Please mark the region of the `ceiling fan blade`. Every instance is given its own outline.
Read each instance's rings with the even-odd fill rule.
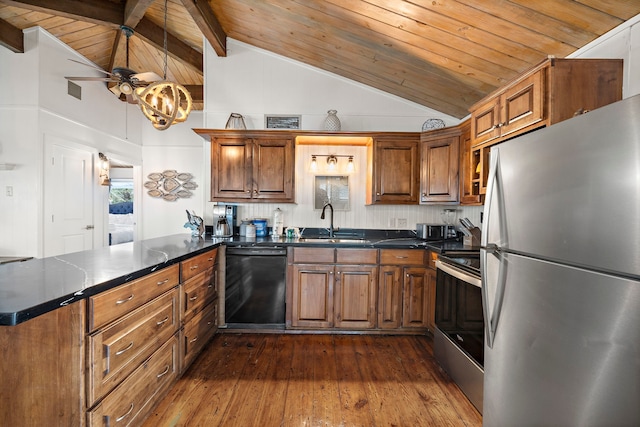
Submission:
[[[119,85],[114,85],[110,87],[107,88],[118,97],[120,97],[121,93],[120,88],[119,90]]]
[[[95,70],[99,71],[110,76],[113,76],[113,74],[98,67],[84,62],[68,58],[68,60],[91,68]]]
[[[92,81],[111,82],[117,82],[120,80],[109,77],[65,77],[66,79],[74,81]]]

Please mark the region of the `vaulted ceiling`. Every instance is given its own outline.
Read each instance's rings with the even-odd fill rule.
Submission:
[[[470,106],[523,71],[550,55],[565,57],[620,24],[640,13],[640,0],[630,0],[276,0],[167,0],[167,77],[188,87],[194,96],[196,108],[203,109],[203,36],[220,56],[226,56],[226,37],[231,38],[334,73],[459,118],[466,116]],[[165,0],[0,0],[0,44],[18,52],[23,49],[21,29],[39,25],[106,71],[126,64],[126,39],[121,28],[122,24],[134,30],[129,42],[129,67],[137,72],[152,71],[162,76],[164,68],[164,50]]]

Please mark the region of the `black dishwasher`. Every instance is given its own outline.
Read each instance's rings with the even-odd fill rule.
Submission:
[[[286,248],[274,246],[265,247],[254,246],[250,247],[226,247],[226,260],[225,313],[227,328],[284,328],[285,318],[285,304]]]

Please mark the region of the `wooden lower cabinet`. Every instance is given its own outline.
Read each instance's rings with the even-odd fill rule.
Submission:
[[[403,307],[402,328],[427,328],[429,323],[430,288],[431,284],[427,269],[423,267],[405,267],[403,270]]]
[[[435,280],[431,259],[433,253],[420,249],[381,249],[380,254],[380,264],[378,306],[378,327],[382,329],[434,330]]]
[[[334,266],[321,264],[297,264],[292,267],[293,276],[292,281],[292,313],[291,326],[296,327],[319,328],[326,328],[333,327],[333,303],[334,281]]]
[[[119,424],[128,426],[141,425],[156,404],[164,395],[178,375],[178,355],[179,344],[176,334],[143,363],[96,406],[88,412],[88,426],[114,426]]]
[[[401,279],[402,271],[401,267],[389,265],[382,265],[380,269],[378,285],[379,289],[378,296],[378,327],[382,329],[396,329],[400,327],[402,323],[402,302],[403,288]]]
[[[335,319],[334,326],[338,328],[361,329],[370,329],[376,326],[377,275],[379,270],[376,266],[339,265],[335,266],[335,279],[334,298],[335,306],[334,313]]]
[[[432,331],[434,325],[435,279],[429,252],[422,249],[337,249],[332,254],[333,249],[319,248],[292,248],[290,252],[289,287],[291,308],[288,326],[295,328],[323,329],[380,330]],[[296,259],[304,262],[295,264]],[[337,262],[329,263],[333,258]]]

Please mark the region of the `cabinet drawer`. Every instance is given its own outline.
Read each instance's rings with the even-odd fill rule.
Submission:
[[[90,332],[95,330],[112,321],[139,307],[170,289],[178,285],[179,281],[179,266],[176,264],[126,284],[104,292],[89,298],[89,312],[88,319]]]
[[[182,319],[183,322],[188,322],[191,317],[212,301],[217,298],[218,294],[217,284],[215,278],[214,269],[210,268],[185,282],[182,287],[183,307],[184,311]]]
[[[297,247],[293,249],[293,263],[334,263],[335,252],[335,248],[305,248]]]
[[[163,343],[173,335],[179,328],[178,300],[179,296],[178,289],[174,289],[148,303],[102,330],[88,337],[88,364],[87,395],[89,406],[102,397],[123,380],[159,347]]]
[[[195,256],[180,263],[181,267],[181,281],[183,282],[212,267],[215,265],[217,253],[217,248],[203,254]]]
[[[422,249],[413,250],[399,249],[380,249],[380,264],[385,265],[425,265],[425,259],[427,251]]]
[[[217,331],[218,309],[217,301],[205,307],[205,309],[199,313],[188,323],[185,326],[183,334],[181,352],[182,350],[182,372],[187,368],[205,345]]]
[[[352,249],[345,248],[343,249],[336,249],[336,263],[341,264],[378,264],[378,249]]]
[[[88,426],[140,425],[156,404],[164,395],[177,376],[178,358],[178,340],[176,334],[160,348],[111,393],[104,398],[101,403],[88,413]]]

